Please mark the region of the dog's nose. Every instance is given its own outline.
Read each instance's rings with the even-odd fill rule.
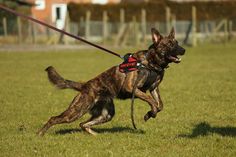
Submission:
[[[185,54],[185,49],[182,47],[180,47],[180,54],[183,55]]]

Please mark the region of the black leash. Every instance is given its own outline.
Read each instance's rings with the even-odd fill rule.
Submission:
[[[63,30],[57,28],[44,22],[40,21],[29,16],[27,16],[21,13],[19,13],[7,7],[0,4],[0,8],[17,16],[19,16],[26,19],[42,25],[47,27],[51,29],[66,35],[71,37],[73,38],[81,41],[97,48],[114,55],[122,59],[123,59],[123,56],[120,55],[112,51],[98,45],[90,42],[80,37],[69,33]]]

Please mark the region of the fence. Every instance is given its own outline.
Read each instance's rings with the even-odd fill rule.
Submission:
[[[189,21],[178,21],[171,12],[170,8],[166,7],[166,21],[147,22],[146,17],[146,12],[144,9],[140,11],[141,19],[137,19],[134,15],[131,21],[125,21],[125,14],[124,10],[120,9],[120,19],[117,19],[117,22],[109,22],[109,18],[106,11],[103,12],[103,17],[102,21],[91,21],[90,18],[93,14],[88,10],[85,17],[80,17],[80,22],[76,23],[72,22],[67,17],[65,30],[69,32],[83,37],[93,42],[100,43],[106,45],[121,46],[144,45],[151,40],[150,33],[151,27],[155,27],[163,34],[167,34],[173,25],[176,30],[176,38],[183,43],[195,46],[204,41],[211,41],[222,40],[226,41],[231,40],[235,33],[236,19],[221,19],[213,21],[205,21],[197,20],[196,16],[197,12],[196,8],[193,5],[192,10],[192,19]],[[13,19],[2,18],[0,24],[0,43],[13,43],[52,44],[56,44],[60,43],[65,44],[79,44],[79,42],[64,36],[47,28],[31,22],[29,21],[23,20],[19,18]]]

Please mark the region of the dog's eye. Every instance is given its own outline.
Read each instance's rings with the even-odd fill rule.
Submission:
[[[167,46],[171,48],[171,50],[173,46],[174,48],[174,43],[170,42],[169,42]]]

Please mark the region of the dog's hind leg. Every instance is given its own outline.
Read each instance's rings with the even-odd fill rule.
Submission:
[[[96,135],[97,133],[91,129],[92,126],[97,125],[104,123],[105,123],[111,120],[115,114],[115,109],[114,105],[113,100],[109,100],[109,102],[100,101],[96,103],[96,105],[92,108],[91,112],[92,116],[90,119],[85,122],[80,123],[80,127],[87,132],[93,135]]]
[[[67,123],[68,123],[72,122],[81,117],[86,113],[88,112],[91,107],[91,102],[88,100],[92,100],[85,96],[79,95],[75,97],[71,104],[66,111],[57,116],[51,117],[45,125],[39,130],[37,134],[41,136],[43,136],[47,130],[51,127],[56,124]]]

